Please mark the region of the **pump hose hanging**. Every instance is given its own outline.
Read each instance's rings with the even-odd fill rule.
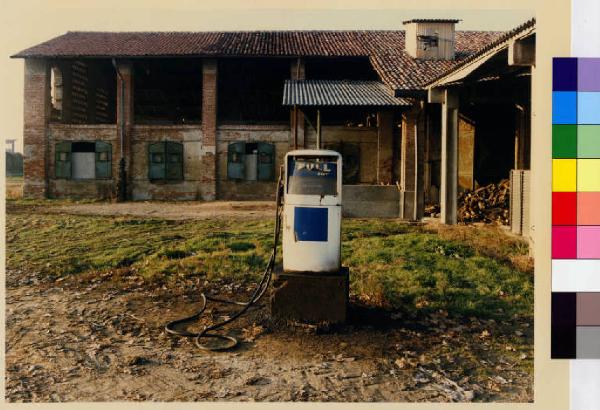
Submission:
[[[238,340],[232,336],[212,332],[232,322],[244,314],[249,308],[260,300],[267,290],[270,283],[273,270],[275,263],[281,225],[281,217],[282,207],[280,203],[283,184],[282,183],[282,175],[281,171],[277,182],[276,197],[276,208],[274,238],[273,246],[271,254],[260,281],[252,296],[248,302],[235,301],[206,295],[201,292],[201,307],[194,315],[175,320],[166,324],[164,329],[167,333],[183,337],[195,338],[195,343],[197,347],[203,350],[214,351],[222,351],[232,349],[238,345]],[[177,329],[178,326],[193,322],[200,318],[206,309],[208,301],[220,303],[242,306],[244,307],[225,320],[207,326],[201,331],[197,333]],[[202,338],[211,338],[220,339],[226,343],[216,346],[210,346],[201,342]]]

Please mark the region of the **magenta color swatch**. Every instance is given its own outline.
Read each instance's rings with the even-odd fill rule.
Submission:
[[[584,259],[596,259],[600,258],[600,226],[579,226],[577,229],[577,257]]]
[[[600,58],[583,58],[578,60],[578,73],[577,77],[578,85],[578,91],[600,91]]]
[[[577,259],[577,226],[552,226],[552,259]]]

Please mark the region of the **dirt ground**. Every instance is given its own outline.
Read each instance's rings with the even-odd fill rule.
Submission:
[[[265,308],[254,310],[228,329],[242,340],[241,346],[233,352],[207,352],[197,349],[192,340],[169,336],[162,330],[166,321],[193,313],[199,302],[199,290],[224,292],[225,296],[245,299],[253,289],[225,283],[190,283],[176,287],[153,285],[134,275],[113,279],[119,272],[64,277],[52,282],[33,272],[7,270],[6,277],[6,396],[9,402],[120,401],[329,401],[344,402],[407,401],[411,402],[490,401],[528,402],[533,400],[533,374],[519,366],[520,361],[532,359],[527,354],[515,355],[505,339],[504,324],[471,319],[469,324],[448,319],[441,313],[420,321],[395,316],[389,312],[364,308],[355,301],[351,307],[349,323],[335,330],[271,323]],[[232,203],[190,204],[136,203],[132,204],[91,204],[67,206],[69,213],[154,216],[178,218],[244,215],[272,215],[270,203]],[[217,307],[209,308],[208,321],[230,314],[229,308]],[[532,339],[534,330],[525,322],[517,336]],[[476,375],[487,369],[493,369],[495,376],[483,377]],[[501,345],[502,354],[489,353],[496,350]],[[48,212],[63,212],[68,210],[56,208]]]

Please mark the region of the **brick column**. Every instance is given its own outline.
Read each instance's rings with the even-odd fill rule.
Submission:
[[[415,105],[412,109],[404,114],[402,120],[402,134],[400,160],[400,184],[401,188],[400,197],[400,218],[407,220],[418,220],[422,219],[424,211],[424,146],[425,142],[424,127],[424,113],[421,107]]]
[[[202,140],[203,150],[201,183],[200,192],[203,200],[215,200],[217,196],[217,176],[216,171],[217,167],[216,156],[217,113],[217,95],[218,65],[216,59],[205,59],[203,63],[202,115]]]
[[[290,78],[293,80],[300,80],[305,79],[305,64],[303,59],[299,58],[291,60],[291,67]],[[298,134],[297,138],[298,140],[298,149],[302,149],[305,148],[305,121],[304,114],[298,109],[297,117],[298,125],[297,124]],[[289,143],[290,149],[294,149],[294,111],[292,107],[291,114],[291,126],[290,139]]]
[[[48,171],[49,149],[47,135],[47,127],[50,110],[50,70],[46,61],[38,59],[25,59],[24,98],[23,146],[24,150],[23,166],[24,170],[24,180],[23,193],[25,198],[45,198],[48,194]]]
[[[393,174],[393,113],[390,109],[385,111],[378,111],[377,116],[378,135],[377,144],[377,182],[380,184],[392,184]]]
[[[131,145],[132,131],[134,123],[134,78],[133,65],[129,62],[120,61],[116,63],[123,80],[124,84],[124,102],[121,97],[122,93],[121,87],[122,87],[121,79],[117,76],[117,96],[116,117],[117,131],[119,136],[115,148],[116,156],[113,160],[113,175],[116,181],[119,174],[119,162],[121,158],[121,138],[120,138],[122,126],[121,107],[123,108],[124,127],[123,144],[123,155],[125,159],[125,163],[127,175],[127,198],[131,198],[133,177],[132,173],[133,165],[133,156],[131,152]]]

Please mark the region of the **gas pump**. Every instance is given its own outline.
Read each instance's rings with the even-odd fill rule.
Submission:
[[[285,156],[284,165],[285,173],[283,199],[282,242],[283,270],[274,272],[271,300],[271,313],[273,317],[304,322],[320,322],[337,323],[345,321],[348,295],[348,269],[341,266],[342,169],[342,157],[338,152],[327,150],[299,150],[290,152]]]
[[[340,268],[341,246],[341,204],[342,159],[340,154],[334,151],[322,150],[304,150],[288,152],[284,160],[286,172],[283,200],[284,207],[283,216],[283,271],[288,272],[337,272]]]
[[[238,345],[238,340],[233,336],[218,331],[244,314],[264,296],[272,282],[270,302],[272,318],[303,322],[335,324],[345,322],[349,290],[349,270],[341,265],[342,157],[338,152],[327,150],[298,150],[289,152],[285,157],[284,170],[285,177],[281,176],[277,185],[275,225],[272,252],[261,278],[248,302],[225,299],[218,296],[201,293],[201,306],[195,314],[165,324],[165,331],[172,335],[195,339],[196,346],[201,349],[217,351],[230,349]],[[238,306],[239,310],[219,321],[206,326],[199,332],[193,332],[187,329],[202,317],[209,302],[220,304]],[[281,227],[283,230],[282,247],[283,259],[282,269],[276,270],[275,263]]]

